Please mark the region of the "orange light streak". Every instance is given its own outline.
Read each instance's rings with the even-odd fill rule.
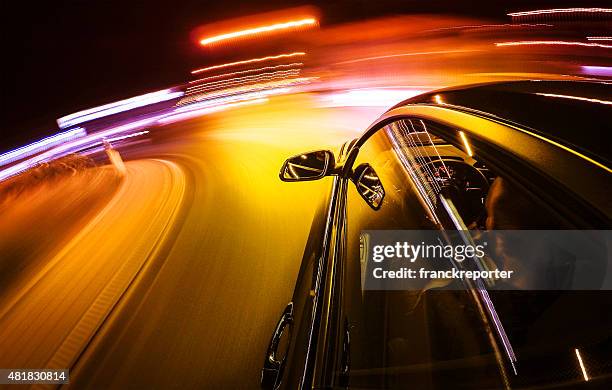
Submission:
[[[213,81],[208,83],[204,83],[196,85],[193,85],[187,88],[187,91],[194,90],[200,88],[222,84],[227,82],[244,80],[248,80],[254,78],[260,77],[261,76],[278,75],[295,73],[299,73],[302,69],[286,69],[288,70],[283,70],[271,72],[260,73],[238,77]]]
[[[262,62],[267,61],[284,58],[289,58],[299,56],[303,56],[307,54],[303,52],[295,52],[293,53],[289,53],[252,59],[223,64],[202,68],[191,71],[191,74],[196,74],[212,70],[241,65],[246,65],[246,64]]]
[[[467,50],[442,50],[438,51],[418,52],[398,54],[383,55],[379,56],[367,57],[350,60],[339,62],[336,64],[346,64],[377,60],[384,59],[400,57],[419,56],[425,55],[448,54],[464,53],[480,51],[481,50],[476,50],[469,49]]]
[[[257,81],[271,80],[281,78],[285,78],[299,75],[300,71],[298,70],[292,70],[288,71],[284,71],[267,73],[254,75],[240,78],[236,78],[227,80],[223,80],[208,84],[201,85],[196,87],[192,87],[186,92],[191,93],[195,93],[204,91],[209,90],[219,89],[224,87],[237,85],[240,84],[244,84],[252,82]]]
[[[220,75],[207,77],[191,81],[189,81],[189,84],[194,84],[210,80],[216,80],[236,75],[244,74],[253,73],[270,70],[279,69],[298,67],[304,65],[300,61],[295,63],[285,64],[279,65],[246,70],[227,73]]]
[[[425,30],[422,32],[435,32],[452,30],[465,29],[470,29],[493,28],[512,28],[535,27],[553,27],[553,24],[537,23],[515,23],[511,24],[508,23],[504,24],[494,24],[472,25],[468,25],[445,27],[433,29]]]
[[[251,84],[244,86],[232,88],[205,93],[195,94],[181,100],[177,105],[183,105],[204,100],[229,96],[237,94],[261,91],[273,88],[286,87],[309,83],[313,78],[303,77],[299,78],[286,79],[275,81],[270,81],[262,83]]]
[[[607,45],[595,43],[591,43],[568,41],[516,41],[514,42],[507,42],[495,43],[495,45],[499,47],[506,46],[511,46],[534,45],[551,45],[574,46],[593,47],[611,49],[612,45]]]
[[[304,19],[264,26],[242,30],[210,37],[200,40],[200,45],[207,45],[221,41],[231,39],[252,35],[279,30],[282,30],[317,24],[317,20],[313,18]]]

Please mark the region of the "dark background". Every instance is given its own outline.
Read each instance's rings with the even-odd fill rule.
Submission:
[[[325,25],[392,14],[409,13],[441,13],[487,17],[509,20],[504,14],[513,11],[565,7],[610,6],[609,2],[576,0],[540,1],[498,1],[490,0],[481,2],[433,0],[282,1],[205,1],[108,0],[104,1],[84,0],[27,1],[11,2],[3,0],[0,4],[2,49],[1,70],[2,122],[0,126],[0,152],[39,137],[56,131],[55,118],[78,110],[159,89],[186,81],[189,70],[213,62],[209,55],[190,40],[190,32],[199,25],[224,19],[308,4],[319,7],[322,13],[321,24]]]

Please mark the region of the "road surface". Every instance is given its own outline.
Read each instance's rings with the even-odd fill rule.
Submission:
[[[27,273],[15,271],[10,277],[12,289],[0,290],[0,352],[0,367],[72,368],[69,388],[93,387],[136,388],[257,388],[265,349],[277,319],[291,297],[310,224],[319,199],[327,194],[331,179],[305,183],[281,183],[277,173],[285,157],[311,149],[338,147],[342,142],[358,135],[381,110],[317,108],[310,96],[277,97],[262,105],[242,108],[152,129],[149,141],[118,149],[126,161],[127,174],[119,180],[110,165],[96,167],[51,185],[58,192],[78,193],[80,198],[96,195],[95,199],[74,203],[80,218],[64,215],[50,216],[45,228],[64,238],[43,239],[34,236],[28,257],[33,264]],[[0,211],[7,214],[0,224],[8,229],[19,218],[23,232],[30,232],[45,207],[21,204],[18,197]],[[35,197],[62,204],[67,195],[46,190]],[[15,216],[7,212],[19,207],[30,211]]]

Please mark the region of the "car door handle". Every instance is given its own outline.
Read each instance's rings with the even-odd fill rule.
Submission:
[[[349,388],[350,362],[350,325],[348,319],[349,318],[345,318],[344,325],[344,334],[342,346],[342,355],[340,367],[339,380],[339,386],[343,388]]]
[[[276,389],[280,386],[286,358],[286,350],[279,361],[278,356],[278,348],[283,334],[286,328],[289,326],[289,331],[293,323],[294,307],[291,301],[286,307],[278,323],[277,324],[268,346],[261,375],[261,387],[265,389]],[[289,343],[287,343],[287,351],[289,347]]]

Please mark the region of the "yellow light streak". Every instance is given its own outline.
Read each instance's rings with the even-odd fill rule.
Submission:
[[[583,362],[579,351],[578,348],[575,348],[575,353],[577,357],[580,367],[582,371],[583,376],[585,381],[588,381],[589,379],[586,369]]]
[[[313,18],[304,19],[264,26],[242,30],[210,37],[200,40],[200,45],[207,45],[225,40],[237,38],[261,33],[300,27],[305,26],[313,25],[317,24],[317,20]]]
[[[463,131],[459,131],[460,136],[463,142],[466,149],[466,153],[471,157],[473,156],[473,153],[466,136],[464,132]]]

